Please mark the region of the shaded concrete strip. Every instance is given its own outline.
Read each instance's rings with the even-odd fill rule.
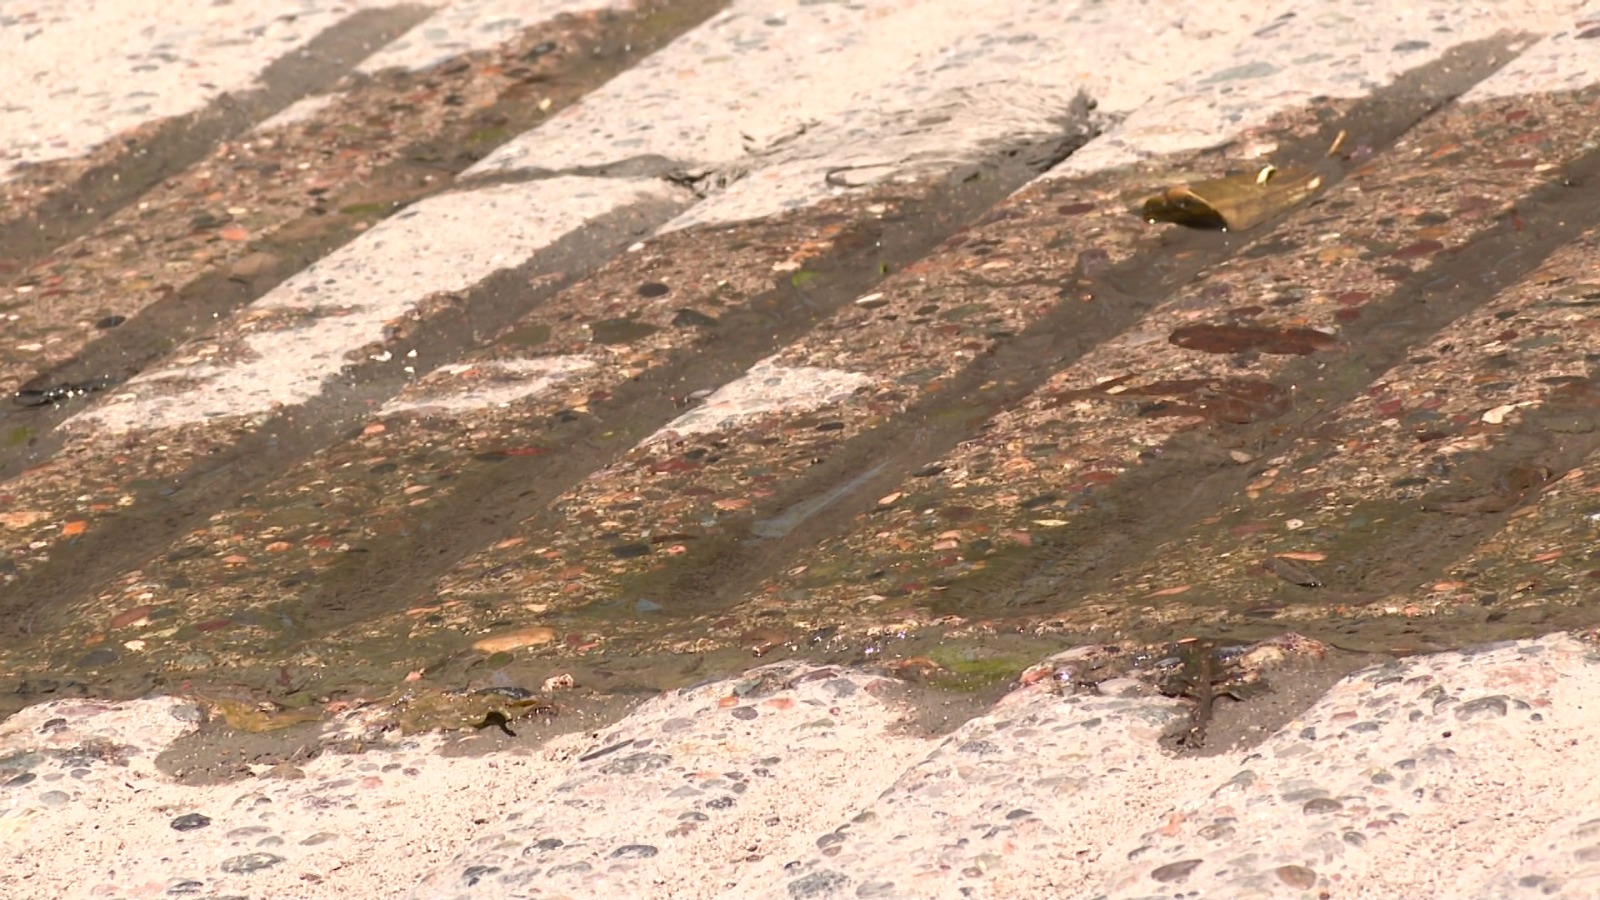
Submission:
[[[830,516],[810,520],[796,529],[780,544],[733,539],[661,592],[713,608],[757,593],[787,554],[815,546],[850,525],[855,516],[873,509],[881,498],[905,491],[917,493],[915,473],[976,434],[992,411],[1020,403],[1058,371],[1093,351],[1104,341],[1136,323],[1157,299],[1182,286],[1198,271],[1236,256],[1241,247],[1231,243],[1196,241],[1178,253],[1153,249],[1114,266],[1091,260],[1063,278],[1053,307],[1025,323],[1021,333],[993,341],[992,352],[972,354],[972,361],[941,382],[939,390],[909,395],[904,411],[844,440],[813,466],[782,484],[757,511],[757,517],[775,513],[874,469],[880,473]],[[1451,96],[1493,71],[1492,54],[1459,52],[1406,78],[1349,110],[1343,119],[1328,118],[1284,154],[1285,159],[1317,159],[1338,129],[1358,130],[1379,148],[1400,138],[1445,97]],[[941,366],[951,361],[942,355],[924,364]],[[1164,257],[1158,266],[1150,258],[1158,252]],[[1092,296],[1092,304],[1075,298]]]
[[[67,420],[63,428],[101,435],[173,428],[227,418],[247,418],[312,400],[367,344],[383,343],[385,325],[428,301],[430,294],[464,291],[497,270],[519,268],[539,250],[617,208],[639,204],[687,204],[688,194],[663,183],[568,178],[433,196],[379,223],[356,241],[306,268],[251,305],[242,315],[238,333],[186,349],[190,360],[138,375],[102,403]],[[378,351],[366,358],[415,371],[413,364]]]
[[[47,602],[39,591],[53,576],[30,570],[24,578],[14,558],[4,577],[15,593],[9,597],[35,610],[39,630],[29,627],[27,637],[44,637],[43,629],[73,622],[79,612],[68,599],[94,587],[129,565],[140,565],[176,537],[222,509],[236,508],[240,493],[260,487],[365,417],[414,379],[408,367],[422,374],[459,357],[467,348],[582,277],[676,210],[668,204],[645,202],[603,214],[538,250],[523,267],[499,270],[462,294],[434,294],[416,318],[401,316],[390,343],[391,359],[355,358],[341,374],[340,391],[320,393],[304,404],[248,422],[236,419],[221,443],[209,423],[165,432],[161,440],[137,439],[142,465],[131,469],[116,444],[94,436],[66,443],[56,457],[10,483],[14,503],[64,503],[69,520],[86,524],[66,529],[57,521],[45,526],[68,544],[38,543],[33,561],[53,568],[52,559],[77,558],[77,562],[55,573],[77,584]],[[131,499],[106,505],[84,500],[96,494]],[[539,271],[550,275],[530,285],[530,276]],[[88,564],[95,559],[106,563],[93,572]]]
[[[510,133],[558,112],[584,93],[711,11],[711,3],[647,4],[634,13],[607,15],[603,22],[567,16],[557,25],[534,27],[496,50],[421,76],[387,73],[340,94],[317,118],[221,146],[210,156],[142,196],[139,209],[126,209],[62,249],[73,265],[43,262],[17,280],[15,301],[0,304],[9,343],[1,347],[0,378],[29,390],[39,405],[0,404],[0,428],[12,438],[0,446],[0,474],[10,475],[47,457],[62,445],[53,428],[94,398],[80,386],[111,387],[151,365],[180,340],[207,332],[298,270],[407,204],[449,187],[453,176]],[[391,118],[397,103],[409,111],[402,121]],[[207,198],[197,215],[196,198]]]
[[[39,188],[48,196],[20,216],[0,223],[0,252],[7,263],[26,263],[49,253],[52,249],[84,233],[164,179],[203,158],[219,142],[238,136],[303,96],[326,91],[376,47],[428,17],[429,8],[413,4],[358,11],[318,35],[305,46],[270,63],[261,74],[259,89],[220,95],[201,110],[169,118],[108,161],[77,176],[72,183]]]
[[[1292,449],[1288,436],[1313,432],[1333,409],[1360,396],[1372,381],[1422,347],[1451,322],[1472,313],[1532,273],[1552,251],[1576,238],[1595,223],[1596,210],[1584,195],[1567,184],[1587,182],[1600,174],[1600,152],[1592,151],[1566,163],[1545,185],[1516,200],[1521,227],[1508,219],[1476,234],[1464,253],[1445,257],[1401,283],[1392,296],[1364,307],[1362,317],[1342,326],[1342,354],[1324,361],[1298,360],[1284,367],[1277,380],[1296,387],[1296,408],[1304,411],[1281,422],[1262,422],[1240,428],[1236,434],[1253,453],[1270,460]],[[1186,614],[1182,596],[1169,604],[1153,597],[1131,610],[1119,574],[1087,575],[1104,549],[1091,543],[1069,550],[1071,539],[1104,529],[1105,516],[1152,508],[1151,498],[1162,498],[1163,528],[1122,536],[1133,540],[1118,553],[1155,553],[1175,529],[1216,511],[1220,500],[1243,493],[1255,478],[1253,467],[1220,464],[1199,480],[1187,465],[1155,461],[1131,470],[1123,483],[1113,483],[1100,506],[1051,538],[1065,553],[1047,566],[1034,571],[1018,602],[1058,597],[1064,583],[1090,588],[1056,617],[1068,629],[1105,627],[1108,609],[1115,608],[1150,624],[1214,619],[1210,613]],[[1394,551],[1393,569],[1344,599],[1373,598],[1372,590],[1415,585],[1496,528],[1503,519],[1496,514],[1461,519],[1448,529],[1432,529],[1423,523],[1432,514],[1417,504],[1405,504],[1386,514],[1384,528],[1345,536],[1353,558],[1364,544],[1378,561]],[[1550,455],[1550,466],[1559,469],[1594,445],[1594,437],[1586,434],[1562,437],[1568,449]],[[977,598],[984,578],[952,590],[953,598]],[[1229,595],[1200,591],[1196,600],[1208,608]],[[1242,566],[1233,566],[1227,580],[1250,578]],[[1190,582],[1169,580],[1170,574],[1152,590]],[[1341,597],[1337,591],[1325,602],[1336,605]],[[1272,604],[1255,612],[1270,617]],[[1251,616],[1249,607],[1233,615]]]

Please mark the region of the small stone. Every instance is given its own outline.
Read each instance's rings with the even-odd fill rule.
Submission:
[[[670,292],[670,287],[665,284],[657,282],[646,282],[639,285],[636,290],[639,296],[647,298],[654,298],[664,296]]]
[[[169,896],[183,896],[201,893],[204,888],[204,883],[200,881],[191,879],[182,879],[169,886],[166,892]]]
[[[1278,867],[1275,871],[1280,881],[1291,887],[1303,890],[1308,890],[1316,885],[1317,875],[1315,871],[1307,867],[1296,865],[1285,865]]]
[[[1307,801],[1302,807],[1302,811],[1307,815],[1326,814],[1340,811],[1344,809],[1343,805],[1340,801],[1329,798],[1318,798]]]
[[[208,817],[199,813],[190,813],[175,818],[170,824],[174,830],[183,831],[194,830],[208,826],[212,820]]]
[[[1204,861],[1200,859],[1190,859],[1167,864],[1152,870],[1151,877],[1158,882],[1167,883],[1181,883]]]
[[[656,856],[659,852],[657,848],[651,845],[639,844],[631,844],[619,847],[609,855],[614,859],[643,859]]]
[[[44,806],[49,807],[59,807],[64,805],[69,802],[71,798],[69,794],[63,791],[57,790],[42,792],[38,798],[39,802]]]
[[[4,782],[3,787],[10,788],[25,786],[38,778],[34,773],[29,772],[25,772],[15,776]]]
[[[1458,720],[1466,721],[1475,718],[1504,717],[1509,712],[1508,698],[1503,695],[1492,695],[1465,702],[1456,708],[1455,715]]]
[[[232,874],[245,874],[269,868],[285,861],[284,857],[275,854],[258,852],[232,857],[222,862],[220,867],[224,872]]]
[[[303,846],[314,846],[329,842],[337,838],[337,833],[324,831],[318,832],[304,839],[299,843]]]
[[[466,868],[463,872],[462,879],[468,887],[478,884],[483,877],[500,872],[501,868],[496,866],[474,865]]]
[[[752,720],[758,717],[758,712],[755,708],[748,706],[741,706],[731,709],[731,715],[736,718],[743,720]]]

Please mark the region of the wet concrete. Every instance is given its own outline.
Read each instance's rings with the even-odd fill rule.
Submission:
[[[408,727],[481,724],[510,695],[567,676],[579,687],[562,700],[577,717],[619,715],[633,699],[790,655],[872,665],[933,689],[923,701],[949,722],[985,705],[1043,655],[1088,640],[1160,645],[1198,635],[1232,643],[1294,629],[1355,653],[1405,653],[1590,624],[1587,484],[1598,451],[1585,272],[1595,264],[1593,92],[1451,104],[1513,56],[1510,38],[1464,46],[1362,101],[1317,101],[1228,146],[1096,175],[1028,182],[1094,134],[1087,106],[1064,112],[1062,133],[1002,148],[943,177],[877,187],[764,221],[651,236],[682,204],[630,208],[470,290],[432,299],[372,352],[416,360],[410,372],[353,360],[333,393],[259,418],[108,439],[54,428],[124,379],[184,351],[296,271],[411,203],[451,187],[467,166],[715,10],[676,3],[564,31],[573,58],[541,53],[520,76],[501,78],[511,50],[427,75],[386,75],[349,87],[351,110],[414,99],[432,117],[471,92],[473,114],[393,136],[372,167],[349,170],[306,209],[283,205],[251,245],[55,352],[0,422],[0,465],[11,548],[0,598],[12,674],[0,712],[61,694],[180,690],[261,709],[230,727],[275,730],[357,696],[409,707]],[[1252,170],[1266,144],[1275,166],[1315,168],[1320,192],[1245,232],[1192,232],[1140,221],[1140,199],[1177,181]],[[699,432],[684,423],[703,400],[764,362],[853,384],[799,410],[778,404]],[[1507,344],[1501,395],[1416,404],[1383,388],[1407,364],[1410,385],[1459,380],[1440,345]],[[533,361],[557,374],[498,408],[438,409],[428,398]],[[66,217],[16,254],[29,259],[90,234],[101,218]],[[1275,722],[1360,656],[1303,674],[1276,702]],[[1233,746],[1260,722],[1222,703],[1216,739]],[[584,174],[683,180],[672,164],[648,161]],[[1537,325],[1503,299],[1518,291],[1560,313]],[[75,205],[126,205],[82,184]],[[1363,472],[1403,459],[1436,474]],[[1340,485],[1360,485],[1331,512],[1318,506]],[[514,48],[524,57],[550,39],[535,29]],[[65,320],[114,315],[86,302]],[[1475,442],[1418,457],[1405,447]],[[198,158],[173,144],[173,166]],[[506,183],[557,175],[528,169]]]

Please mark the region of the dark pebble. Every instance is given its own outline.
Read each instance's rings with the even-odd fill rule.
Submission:
[[[220,867],[224,872],[232,874],[245,874],[269,868],[285,861],[284,857],[269,853],[251,853],[230,858],[222,862]]]
[[[611,547],[609,552],[615,557],[621,559],[628,559],[642,557],[648,555],[651,551],[650,545],[646,543],[635,543]]]
[[[204,889],[204,883],[200,881],[190,879],[186,879],[173,884],[167,889],[166,893],[171,896],[183,896],[201,893]]]
[[[849,879],[841,873],[830,870],[820,870],[789,883],[787,888],[789,896],[793,898],[825,897],[832,892],[844,888],[848,883]]]
[[[656,856],[659,852],[657,848],[651,845],[639,844],[631,844],[618,847],[609,855],[614,859],[643,859]]]
[[[1167,883],[1182,882],[1204,861],[1200,859],[1190,859],[1167,864],[1152,870],[1151,877],[1158,882]]]
[[[748,706],[740,706],[732,709],[731,713],[735,718],[743,720],[752,720],[758,717],[758,712],[755,708]]]
[[[76,663],[76,668],[83,669],[93,669],[105,666],[115,662],[119,658],[119,654],[113,649],[106,647],[101,647],[90,651],[78,659]]]
[[[536,60],[545,55],[555,52],[558,48],[557,43],[546,41],[536,45],[520,58],[526,62],[531,62]]]
[[[187,831],[194,830],[208,826],[211,822],[211,818],[199,813],[190,813],[175,818],[170,824],[173,829],[180,831]]]
[[[1340,811],[1344,809],[1343,804],[1339,801],[1329,798],[1318,798],[1307,801],[1302,807],[1302,811],[1307,815],[1326,814]]]
[[[17,775],[3,783],[3,787],[10,788],[23,786],[28,784],[37,779],[37,774],[26,772]]]
[[[958,749],[958,752],[979,755],[987,755],[1000,752],[1000,748],[991,742],[981,741],[970,741],[961,745]]]
[[[462,878],[468,887],[475,885],[485,876],[497,873],[501,871],[500,867],[494,866],[474,865],[466,868],[463,872]]]
[[[672,321],[673,326],[682,328],[687,327],[712,327],[718,325],[718,319],[690,308],[679,309]]]
[[[545,852],[559,848],[565,845],[563,840],[554,838],[546,838],[538,841],[529,848],[530,851],[536,850],[541,852]]]
[[[658,282],[646,282],[639,285],[636,290],[639,296],[647,298],[652,298],[664,296],[670,292],[669,286]]]
[[[108,315],[96,321],[94,326],[98,329],[107,329],[114,328],[123,324],[126,320],[125,316],[117,315]]]

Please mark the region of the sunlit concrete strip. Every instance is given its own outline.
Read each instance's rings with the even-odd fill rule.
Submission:
[[[545,393],[575,373],[591,369],[596,365],[592,360],[578,356],[559,356],[524,360],[507,360],[452,364],[438,368],[413,391],[384,405],[379,415],[407,412],[437,412],[450,413],[490,408],[503,408],[514,402]]]
[[[995,153],[999,148],[1071,133],[1091,121],[1115,120],[1163,91],[1171,80],[1226,64],[1237,41],[1281,10],[1268,4],[1218,3],[1199,13],[1193,5],[1161,0],[1111,4],[1016,1],[986,7],[977,25],[902,67],[883,66],[883,74],[863,82],[835,115],[792,142],[749,160],[750,174],[669,223],[663,230],[757,218],[814,203],[865,185],[949,171]],[[946,10],[953,19],[966,22],[966,9]]]
[[[9,178],[20,165],[80,156],[117,134],[151,121],[195,111],[225,93],[249,89],[267,65],[299,48],[356,10],[397,5],[389,0],[266,0],[262,2],[194,4],[179,14],[166,4],[60,0],[10,0],[0,7],[0,81],[5,85],[0,104],[0,181]]]
[[[860,374],[817,367],[790,367],[774,365],[768,358],[756,364],[741,377],[726,384],[707,395],[698,407],[674,420],[647,439],[645,444],[723,430],[740,421],[771,412],[803,412],[817,409],[846,400],[859,388],[872,384],[874,379]]]
[[[1600,75],[1600,10],[1600,2],[1592,1],[1575,13],[1568,26],[1530,48],[1493,77],[1481,83],[1462,97],[1462,103],[1484,101],[1500,97],[1578,90],[1591,86]]]
[[[422,70],[463,54],[488,49],[508,41],[524,28],[550,20],[561,14],[623,8],[629,5],[625,0],[458,0],[441,9],[409,32],[373,54],[358,67],[358,71],[371,73],[390,68]]]
[[[497,271],[521,265],[535,253],[607,213],[645,202],[683,202],[683,191],[660,181],[560,178],[437,196],[380,223],[360,239],[303,270],[253,304],[243,316],[243,332],[206,345],[164,368],[140,375],[107,402],[70,419],[65,426],[114,432],[168,427],[267,412],[280,405],[303,403],[318,395],[333,375],[354,361],[346,355],[382,338],[385,323],[414,309],[433,293],[466,289]]]
[[[1178,81],[1159,98],[1139,108],[1118,125],[1055,168],[1052,175],[1073,177],[1160,156],[1219,145],[1239,134],[1268,123],[1276,114],[1305,105],[1312,97],[1362,98],[1406,72],[1431,62],[1455,46],[1506,32],[1550,34],[1570,28],[1577,3],[1518,2],[1474,5],[1434,0],[1401,6],[1374,0],[1296,9],[1240,41],[1220,64]]]
[[[719,169],[730,175],[816,127],[863,119],[876,111],[863,106],[884,101],[866,91],[915,70],[920,59],[943,58],[943,47],[979,46],[993,34],[1007,59],[964,66],[963,79],[1011,81],[1035,60],[1028,46],[1013,46],[993,25],[1030,16],[1040,32],[1054,26],[1062,14],[1049,12],[1052,4],[1011,1],[988,5],[981,17],[971,17],[969,5],[955,0],[876,0],[854,5],[797,3],[792,0],[741,0],[555,119],[499,148],[468,174],[491,174],[526,168],[551,170],[612,165],[629,160],[654,158],[701,171]],[[923,108],[925,98],[914,84],[894,89],[895,109]]]

